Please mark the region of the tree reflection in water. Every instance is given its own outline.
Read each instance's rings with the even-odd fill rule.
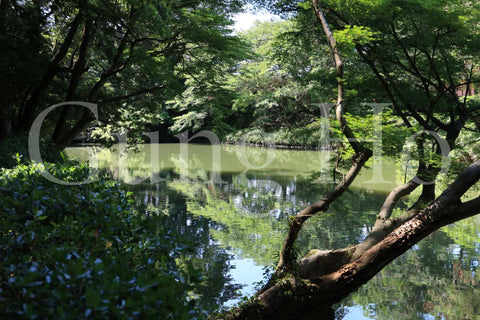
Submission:
[[[166,181],[154,184],[144,183],[132,187],[139,205],[145,205],[148,214],[165,214],[163,224],[166,229],[181,235],[191,244],[189,254],[172,253],[178,264],[190,271],[191,279],[186,279],[186,284],[198,280],[199,285],[190,288],[192,297],[206,313],[237,298],[241,285],[231,276],[232,260],[251,259],[259,266],[270,267],[276,262],[285,235],[288,217],[314,201],[332,187],[324,180],[325,174],[304,165],[318,160],[318,152],[282,150],[270,167],[247,171],[231,158],[236,149],[230,146],[222,149],[222,158],[221,183],[211,183],[211,153],[208,146],[196,146],[182,162],[175,151],[165,152],[156,173]],[[477,319],[480,315],[480,277],[479,273],[480,239],[480,217],[475,217],[437,231],[392,263],[354,294],[337,306],[336,319],[343,319],[351,306],[363,307],[365,319]],[[340,248],[361,241],[374,224],[376,213],[391,186],[386,186],[383,193],[380,186],[363,184],[367,177],[354,186],[324,214],[309,220],[297,242],[298,256],[306,255],[305,248]],[[145,149],[136,157],[129,159],[129,176],[148,176],[153,169],[137,158],[150,159]],[[111,154],[103,152],[100,167],[116,168]],[[251,278],[251,284],[262,279]],[[121,177],[121,170],[112,170]],[[408,202],[399,206],[405,208]]]

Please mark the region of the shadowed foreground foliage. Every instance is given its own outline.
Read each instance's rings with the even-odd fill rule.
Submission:
[[[121,186],[102,175],[96,182],[79,186],[64,186],[50,182],[41,175],[42,165],[19,165],[12,169],[3,169],[0,173],[0,206],[2,210],[0,217],[0,317],[7,319],[19,318],[26,319],[42,318],[59,319],[89,318],[102,319],[113,317],[120,319],[143,319],[147,318],[170,319],[189,319],[196,313],[193,301],[189,305],[187,291],[195,281],[195,269],[186,262],[184,272],[178,268],[171,254],[172,250],[179,252],[188,250],[173,233],[162,228],[162,216],[141,214],[140,208],[134,209],[132,196]],[[81,181],[88,176],[89,167],[69,162],[65,164],[46,164],[47,169],[56,176],[66,181]],[[188,270],[190,283],[184,281]]]

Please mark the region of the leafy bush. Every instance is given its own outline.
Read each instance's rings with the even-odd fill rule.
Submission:
[[[27,136],[23,137],[10,137],[0,141],[0,168],[11,168],[18,164],[19,162],[23,163],[27,163],[28,159],[28,149]]]
[[[161,216],[143,214],[132,209],[131,195],[120,186],[102,176],[97,182],[78,186],[65,186],[52,183],[41,176],[42,165],[32,164],[20,164],[12,169],[1,169],[0,177],[0,318],[5,319],[108,319],[186,319],[192,317],[187,295],[188,286],[170,254],[178,244],[177,239],[161,228],[160,223]],[[46,164],[47,169],[56,176],[65,180],[80,181],[86,178],[89,168],[84,165],[73,166],[69,161],[61,165]]]
[[[28,135],[19,135],[17,136],[11,136],[0,141],[0,168],[12,168],[19,164],[28,164],[30,161],[30,155],[28,147]],[[62,150],[57,147],[49,146],[47,141],[40,139],[40,148],[42,152],[42,156],[45,161],[55,161],[62,160],[62,155],[61,154]]]

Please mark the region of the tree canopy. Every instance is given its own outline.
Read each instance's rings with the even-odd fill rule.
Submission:
[[[238,1],[16,1],[3,1],[0,14],[2,33],[1,75],[2,93],[1,105],[4,133],[28,131],[36,115],[46,107],[64,101],[85,101],[99,104],[100,120],[104,125],[134,127],[131,123],[156,124],[166,120],[167,116],[165,102],[184,90],[188,78],[196,77],[193,81],[208,87],[218,69],[231,64],[244,55],[241,40],[231,35],[231,15],[242,7]],[[80,108],[64,108],[54,117],[48,118],[52,123],[48,126],[52,141],[64,147],[94,120],[93,114]]]

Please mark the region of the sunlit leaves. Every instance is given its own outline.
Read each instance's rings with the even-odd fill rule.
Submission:
[[[338,30],[334,32],[335,39],[339,43],[347,44],[352,46],[357,43],[363,45],[369,43],[377,38],[378,32],[373,32],[369,27],[359,26],[347,26],[342,30]]]

